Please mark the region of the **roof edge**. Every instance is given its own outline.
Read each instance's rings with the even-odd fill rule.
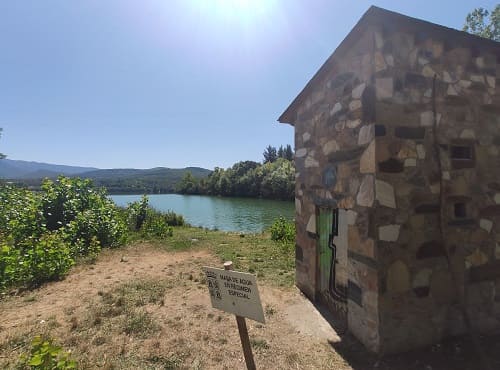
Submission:
[[[344,51],[355,42],[366,29],[373,25],[380,25],[386,23],[388,18],[394,21],[399,21],[413,28],[427,27],[442,35],[444,34],[449,35],[453,33],[468,43],[473,43],[488,48],[500,49],[500,42],[488,39],[459,30],[451,28],[427,21],[415,18],[374,6],[370,6],[370,8],[365,12],[352,29],[309,81],[284,112],[280,116],[277,121],[283,123],[294,125],[296,111],[298,107],[309,94],[316,82],[320,80],[323,75],[327,73],[336,56]]]

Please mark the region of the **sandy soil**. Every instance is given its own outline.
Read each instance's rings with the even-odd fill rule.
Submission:
[[[102,252],[95,264],[77,266],[64,281],[47,284],[38,289],[0,300],[0,368],[14,368],[21,353],[28,351],[31,338],[38,334],[48,335],[72,354],[82,368],[127,369],[246,369],[244,362],[234,316],[212,309],[201,269],[202,265],[221,266],[220,260],[205,250],[193,250],[186,252],[167,252],[147,244],[140,244],[124,249]],[[256,364],[259,369],[460,369],[480,369],[476,356],[467,338],[458,338],[423,350],[380,359],[365,351],[361,345],[348,334],[339,336],[313,305],[294,288],[278,288],[258,282],[266,318],[265,325],[247,319]],[[500,337],[481,339],[493,368],[500,368]]]
[[[78,266],[64,281],[50,283],[36,290],[0,302],[0,346],[6,350],[0,356],[0,365],[11,367],[28,339],[38,333],[47,333],[66,349],[71,349],[75,357],[87,368],[211,368],[244,369],[245,366],[234,316],[212,309],[201,271],[203,265],[220,266],[220,261],[206,251],[165,252],[143,244],[120,250],[103,252],[95,264]],[[259,289],[267,321],[265,325],[247,319],[256,363],[259,368],[350,368],[328,343],[341,340],[330,325],[296,289],[280,289],[263,285]],[[96,321],[94,317],[103,305],[103,298],[124,284],[134,281],[161,281],[169,283],[160,304],[146,304],[139,308],[148,313],[159,327],[153,334],[138,336],[122,332],[112,317],[104,315]]]

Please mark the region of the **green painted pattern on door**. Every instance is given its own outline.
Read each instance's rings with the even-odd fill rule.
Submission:
[[[331,268],[332,251],[329,246],[330,236],[332,229],[333,213],[332,209],[320,208],[317,218],[317,230],[319,237],[318,243],[319,261],[319,289],[321,293],[328,293],[329,289],[330,270]]]

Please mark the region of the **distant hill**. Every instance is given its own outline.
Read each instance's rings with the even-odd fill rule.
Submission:
[[[97,170],[97,168],[89,167],[83,167],[51,164],[31,161],[4,159],[0,161],[0,178],[7,179],[28,179],[48,177],[55,177],[59,175],[73,175],[85,172]]]
[[[58,165],[43,163],[4,159],[0,161],[0,178],[7,179],[16,183],[36,189],[39,188],[42,178],[55,178],[60,175],[93,179],[96,185],[106,187],[109,193],[116,194],[168,193],[174,192],[177,184],[188,171],[196,178],[200,178],[207,177],[212,171],[198,167],[190,167],[179,169],[160,167],[148,169],[100,169],[89,167],[82,167]]]
[[[106,187],[109,193],[116,194],[125,194],[130,193],[134,194],[143,193],[170,193],[175,191],[177,183],[180,182],[184,175],[189,171],[196,178],[200,178],[207,177],[212,171],[203,168],[195,167],[190,167],[179,169],[160,167],[149,169],[106,169],[87,172],[77,175],[80,177],[85,177],[93,179],[96,185]]]

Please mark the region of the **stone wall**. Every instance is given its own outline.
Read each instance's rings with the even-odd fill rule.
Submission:
[[[348,258],[346,262],[348,283],[347,322],[349,330],[372,351],[386,353],[402,351],[438,342],[445,336],[463,333],[466,329],[461,311],[464,306],[473,324],[482,332],[500,330],[500,97],[497,86],[500,82],[500,48],[492,43],[481,42],[479,47],[471,38],[434,26],[426,29],[420,25],[401,27],[396,23],[370,26],[357,36],[357,41],[329,60],[305,98],[298,106],[295,127],[296,166],[297,286],[312,299],[325,298],[318,295],[318,267],[316,219],[319,207],[347,209],[348,225]]]
[[[375,31],[375,54],[376,120],[379,134],[376,143],[376,210],[374,222],[378,235],[380,337],[382,352],[395,352],[437,342],[447,335],[465,331],[459,305],[467,307],[472,323],[482,330],[498,330],[500,322],[499,297],[500,265],[496,262],[499,257],[499,218],[500,161],[499,157],[500,95],[496,87],[500,78],[499,51],[475,48],[459,38],[444,37],[428,32],[403,32],[385,27]]]
[[[349,329],[369,348],[375,352],[378,348],[378,313],[377,309],[378,291],[377,265],[375,261],[375,230],[369,227],[369,221],[373,216],[372,206],[375,200],[375,131],[374,112],[375,92],[371,77],[373,73],[373,34],[366,31],[342,58],[332,60],[329,72],[301,106],[295,123],[296,177],[297,270],[296,277],[299,288],[312,298],[330,300],[330,297],[318,296],[318,269],[316,216],[319,207],[347,209],[348,223],[348,261],[340,261],[339,266],[346,265],[349,296],[347,302],[347,318]]]

